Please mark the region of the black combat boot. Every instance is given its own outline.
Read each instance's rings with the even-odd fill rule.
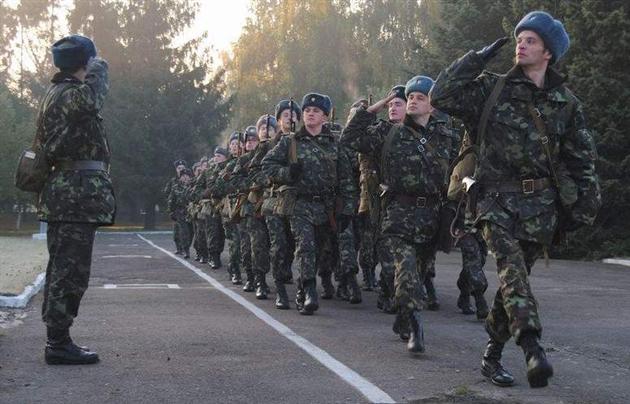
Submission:
[[[277,297],[276,295],[275,306],[276,308],[282,310],[286,310],[290,309],[289,299],[285,285],[283,281],[277,281],[275,282]]]
[[[474,293],[473,296],[475,300],[476,308],[476,315],[477,319],[482,320],[486,319],[486,318],[489,314],[489,310],[488,305],[483,293]]]
[[[406,341],[410,339],[409,330],[409,316],[405,314],[398,310],[392,329],[395,334],[399,335],[402,341]]]
[[[247,279],[242,289],[245,292],[254,292],[255,290],[255,284],[254,275],[252,274],[247,274]]]
[[[435,288],[433,282],[433,278],[427,277],[425,280],[424,284],[426,291],[427,296],[426,305],[426,309],[433,311],[438,311],[440,307]]]
[[[189,248],[186,248],[183,253],[183,258],[185,259],[189,259],[190,257],[190,252]]]
[[[425,351],[424,342],[423,324],[420,310],[413,310],[409,316],[410,336],[407,344],[407,348],[409,352],[416,353],[421,353]]]
[[[362,302],[361,290],[358,284],[355,274],[347,274],[345,278],[346,278],[347,284],[349,291],[349,302],[352,304],[358,304]]]
[[[208,262],[208,258],[203,256],[201,256],[199,262],[202,264],[206,264]]]
[[[524,352],[527,363],[527,377],[530,387],[535,388],[546,387],[548,384],[548,379],[553,376],[553,369],[546,357],[544,350],[539,344],[536,334],[530,332],[521,336],[520,341],[520,345]]]
[[[483,355],[481,366],[481,374],[490,379],[493,384],[502,387],[508,387],[514,385],[514,377],[505,369],[503,367],[500,361],[504,344],[497,341],[491,338],[488,341],[486,349]]]
[[[47,364],[52,365],[69,364],[69,365],[92,364],[99,362],[98,354],[78,346],[74,344],[69,334],[69,329],[48,328],[47,330],[47,343],[45,349],[45,360]]]
[[[233,285],[242,285],[242,281],[240,272],[233,271],[232,273],[231,271],[231,281]]]
[[[304,286],[303,286],[301,281],[298,281],[298,285],[297,289],[295,302],[296,304],[296,308],[300,313],[301,314],[313,314],[304,312],[305,295]]]
[[[325,274],[320,277],[323,289],[323,291],[321,294],[321,298],[325,300],[329,300],[333,298],[335,293],[335,289],[331,279],[331,274]]]
[[[461,291],[457,301],[457,307],[461,309],[462,313],[466,315],[471,315],[475,313],[475,311],[472,305],[470,300],[470,296],[467,292]]]
[[[256,290],[255,294],[257,299],[260,300],[266,300],[269,293],[269,289],[266,283],[266,278],[265,274],[257,274],[256,277]]]
[[[316,284],[316,280],[314,279],[303,282],[304,292],[304,302],[303,309],[299,312],[302,314],[309,315],[313,313],[318,310],[318,298]]]
[[[200,257],[198,253],[196,253],[194,260],[195,261],[199,262],[200,261]]]
[[[220,268],[222,264],[221,263],[220,257],[217,253],[216,255],[211,256],[208,261],[208,263],[212,269],[216,269],[215,270]]]
[[[344,276],[343,278],[339,280],[337,284],[336,295],[338,299],[345,301],[349,301],[350,297],[349,292],[347,281],[347,280]]]

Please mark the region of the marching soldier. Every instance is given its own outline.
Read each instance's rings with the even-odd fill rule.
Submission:
[[[168,181],[165,185],[162,191],[167,200],[171,192],[172,187],[178,182],[181,171],[185,169],[187,164],[185,160],[179,159],[174,162],[175,172],[176,172],[175,176]],[[178,244],[180,239],[179,231],[177,226],[178,225],[174,224],[173,229],[173,240],[176,246],[175,254],[179,255],[183,254],[183,247]]]
[[[179,180],[171,187],[171,191],[168,198],[167,206],[171,219],[174,221],[179,237],[176,243],[182,247],[183,257],[187,259],[190,257],[190,247],[192,242],[193,230],[188,210],[189,198],[189,185],[192,177],[192,173],[189,169],[185,169],[180,172]]]
[[[407,337],[405,330],[410,329],[408,347],[409,352],[423,352],[425,348],[421,312],[423,305],[421,288],[434,250],[433,241],[438,231],[441,200],[440,194],[450,161],[456,156],[458,140],[448,128],[445,121],[433,116],[428,94],[434,80],[425,76],[416,76],[407,83],[405,93],[407,98],[406,115],[402,124],[380,121],[375,126],[376,114],[397,96],[393,93],[366,109],[360,108],[348,124],[342,136],[342,141],[363,153],[379,156],[384,193],[384,208],[381,221],[381,235],[383,242],[384,261],[395,269],[395,303],[398,308],[398,316],[394,328],[403,338]]]
[[[527,378],[531,387],[545,387],[554,371],[538,341],[542,331],[537,302],[532,293],[528,276],[535,261],[553,241],[560,215],[558,205],[562,206],[564,222],[561,230],[568,231],[593,222],[601,202],[599,186],[594,165],[596,154],[592,133],[586,128],[582,104],[563,84],[564,78],[552,67],[569,49],[569,38],[561,22],[541,10],[526,15],[517,25],[514,34],[516,41],[514,66],[505,76],[483,71],[484,66],[509,39],[503,38],[477,52],[469,52],[441,73],[432,93],[432,101],[434,106],[463,120],[468,128],[476,128],[475,142],[480,146],[473,186],[469,192],[476,202],[471,208],[484,239],[496,258],[500,286],[486,321],[486,329],[490,337],[482,361],[482,374],[499,386],[511,386],[515,380],[503,367],[500,361],[504,345],[512,336],[523,351],[527,365]]]

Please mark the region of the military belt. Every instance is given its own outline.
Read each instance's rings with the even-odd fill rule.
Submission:
[[[496,193],[494,192],[503,193],[515,193],[532,194],[535,192],[550,188],[554,185],[550,177],[544,177],[546,178],[531,179],[527,179],[519,181],[491,182],[483,182],[483,189],[485,192]]]
[[[300,199],[310,202],[323,202],[326,200],[330,199],[330,195],[328,194],[298,194],[297,196],[299,200]]]
[[[411,205],[422,208],[435,206],[440,203],[440,198],[439,194],[420,195],[416,196],[415,195],[399,194],[394,194],[393,198],[402,204]]]
[[[109,172],[109,165],[102,161],[84,160],[79,160],[77,161],[60,161],[55,163],[53,169],[56,171],[83,170],[93,170]]]

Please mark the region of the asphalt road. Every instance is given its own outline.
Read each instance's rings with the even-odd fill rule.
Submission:
[[[549,269],[541,262],[535,267],[530,281],[540,305],[544,330],[543,342],[556,373],[547,389],[528,388],[522,351],[511,342],[505,350],[504,365],[514,373],[518,384],[511,388],[496,388],[480,375],[478,367],[486,338],[482,323],[459,313],[455,305],[458,292],[455,284],[462,257],[456,252],[438,257],[436,283],[442,304],[439,312],[424,312],[427,353],[412,357],[390,328],[394,317],[379,312],[375,307],[376,292],[364,292],[362,305],[352,305],[337,300],[320,302],[320,310],[313,316],[300,316],[296,310],[280,311],[273,308],[273,296],[262,302],[229,283],[225,269],[214,271],[193,261],[187,264],[162,250],[172,250],[170,235],[146,234],[146,241],[133,234],[98,234],[94,252],[92,278],[72,333],[76,342],[99,351],[101,363],[90,366],[47,366],[43,360],[45,329],[39,317],[40,293],[14,326],[0,333],[0,403],[202,402],[241,403],[349,403],[374,401],[492,403],[627,403],[630,396],[630,269],[621,266],[552,260]],[[487,297],[492,297],[497,285],[494,262],[490,259],[486,268],[490,285]],[[294,286],[288,292],[294,297]]]

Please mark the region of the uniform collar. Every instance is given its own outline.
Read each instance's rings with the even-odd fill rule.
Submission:
[[[51,82],[55,84],[67,82],[65,83],[75,83],[79,84],[83,83],[74,76],[73,75],[66,72],[61,71],[56,73],[55,74],[51,80]]]
[[[548,91],[556,88],[563,84],[567,77],[565,77],[552,67],[549,66],[546,72],[544,86],[544,90]],[[528,83],[534,86],[535,85],[524,73],[520,65],[515,65],[506,73],[507,77],[510,81]]]

